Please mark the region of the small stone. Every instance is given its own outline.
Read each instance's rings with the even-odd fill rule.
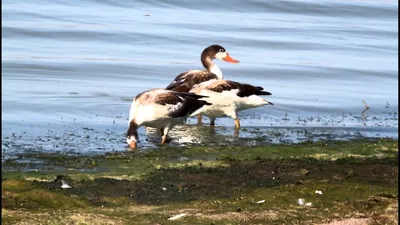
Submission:
[[[352,170],[350,170],[346,175],[345,177],[347,178],[350,177],[354,176],[354,171]]]
[[[66,189],[72,188],[63,180],[62,179],[62,184],[61,188]]]
[[[306,169],[301,169],[300,172],[303,176],[307,176],[309,173],[310,172]]]
[[[257,204],[261,204],[265,202],[265,200],[261,200],[256,202]]]
[[[186,213],[182,213],[177,215],[176,215],[169,218],[167,219],[170,220],[176,220],[181,218],[187,215]]]

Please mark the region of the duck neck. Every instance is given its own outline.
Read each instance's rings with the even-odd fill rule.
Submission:
[[[202,63],[205,68],[212,73],[213,73],[218,76],[218,78],[222,80],[223,79],[223,75],[222,72],[217,65],[213,63],[211,58],[209,57],[202,57],[201,60]]]
[[[133,119],[129,124],[127,132],[127,134],[126,134],[129,139],[132,135],[136,140],[138,139],[138,135],[137,130],[139,126],[138,125]]]

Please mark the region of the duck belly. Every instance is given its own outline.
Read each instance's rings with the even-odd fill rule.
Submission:
[[[161,129],[166,127],[170,127],[171,128],[178,124],[179,124],[183,123],[185,118],[180,118],[163,118],[151,120],[145,121],[143,123],[144,126],[149,127]]]
[[[231,112],[235,111],[237,107],[239,99],[236,95],[235,92],[225,92],[219,93],[211,91],[205,90],[203,90],[197,94],[203,95],[209,97],[201,99],[213,104],[204,106],[200,109],[191,115],[194,116],[200,114],[211,117],[221,117],[226,116],[231,114]]]
[[[207,106],[207,107],[203,109],[202,114],[209,117],[220,117],[227,116],[227,111],[231,111],[233,110],[232,108],[220,107],[217,105],[213,105],[211,106]]]
[[[183,122],[185,118],[181,117],[173,118],[168,115],[170,113],[169,108],[171,106],[163,106],[155,104],[150,104],[152,105],[142,106],[139,111],[139,109],[135,109],[132,117],[135,118],[135,119],[137,123],[147,127],[158,128],[172,127]]]

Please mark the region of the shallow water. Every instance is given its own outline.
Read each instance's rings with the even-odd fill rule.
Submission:
[[[166,86],[178,74],[189,69],[201,69],[200,54],[205,47],[215,43],[224,46],[233,58],[240,60],[237,65],[216,61],[227,79],[260,85],[273,94],[267,98],[276,105],[240,112],[243,129],[238,138],[233,136],[233,121],[227,118],[218,119],[216,130],[190,125],[196,122],[191,118],[188,125],[179,127],[171,133],[172,144],[227,144],[234,142],[249,144],[302,141],[311,137],[347,139],[356,136],[397,137],[398,131],[398,2],[385,0],[321,1],[302,0],[282,1],[219,1],[211,0],[199,2],[137,1],[88,0],[82,1],[15,1],[7,0],[2,2],[2,145],[6,154],[27,150],[98,152],[126,150],[124,138],[131,99],[137,94],[147,89]],[[150,132],[146,141],[145,129],[141,128],[141,147],[154,146],[161,140]],[[361,112],[365,109],[363,99],[370,108],[362,117]]]

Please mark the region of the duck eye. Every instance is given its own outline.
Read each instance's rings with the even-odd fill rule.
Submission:
[[[224,49],[220,49],[219,52],[224,52]]]

